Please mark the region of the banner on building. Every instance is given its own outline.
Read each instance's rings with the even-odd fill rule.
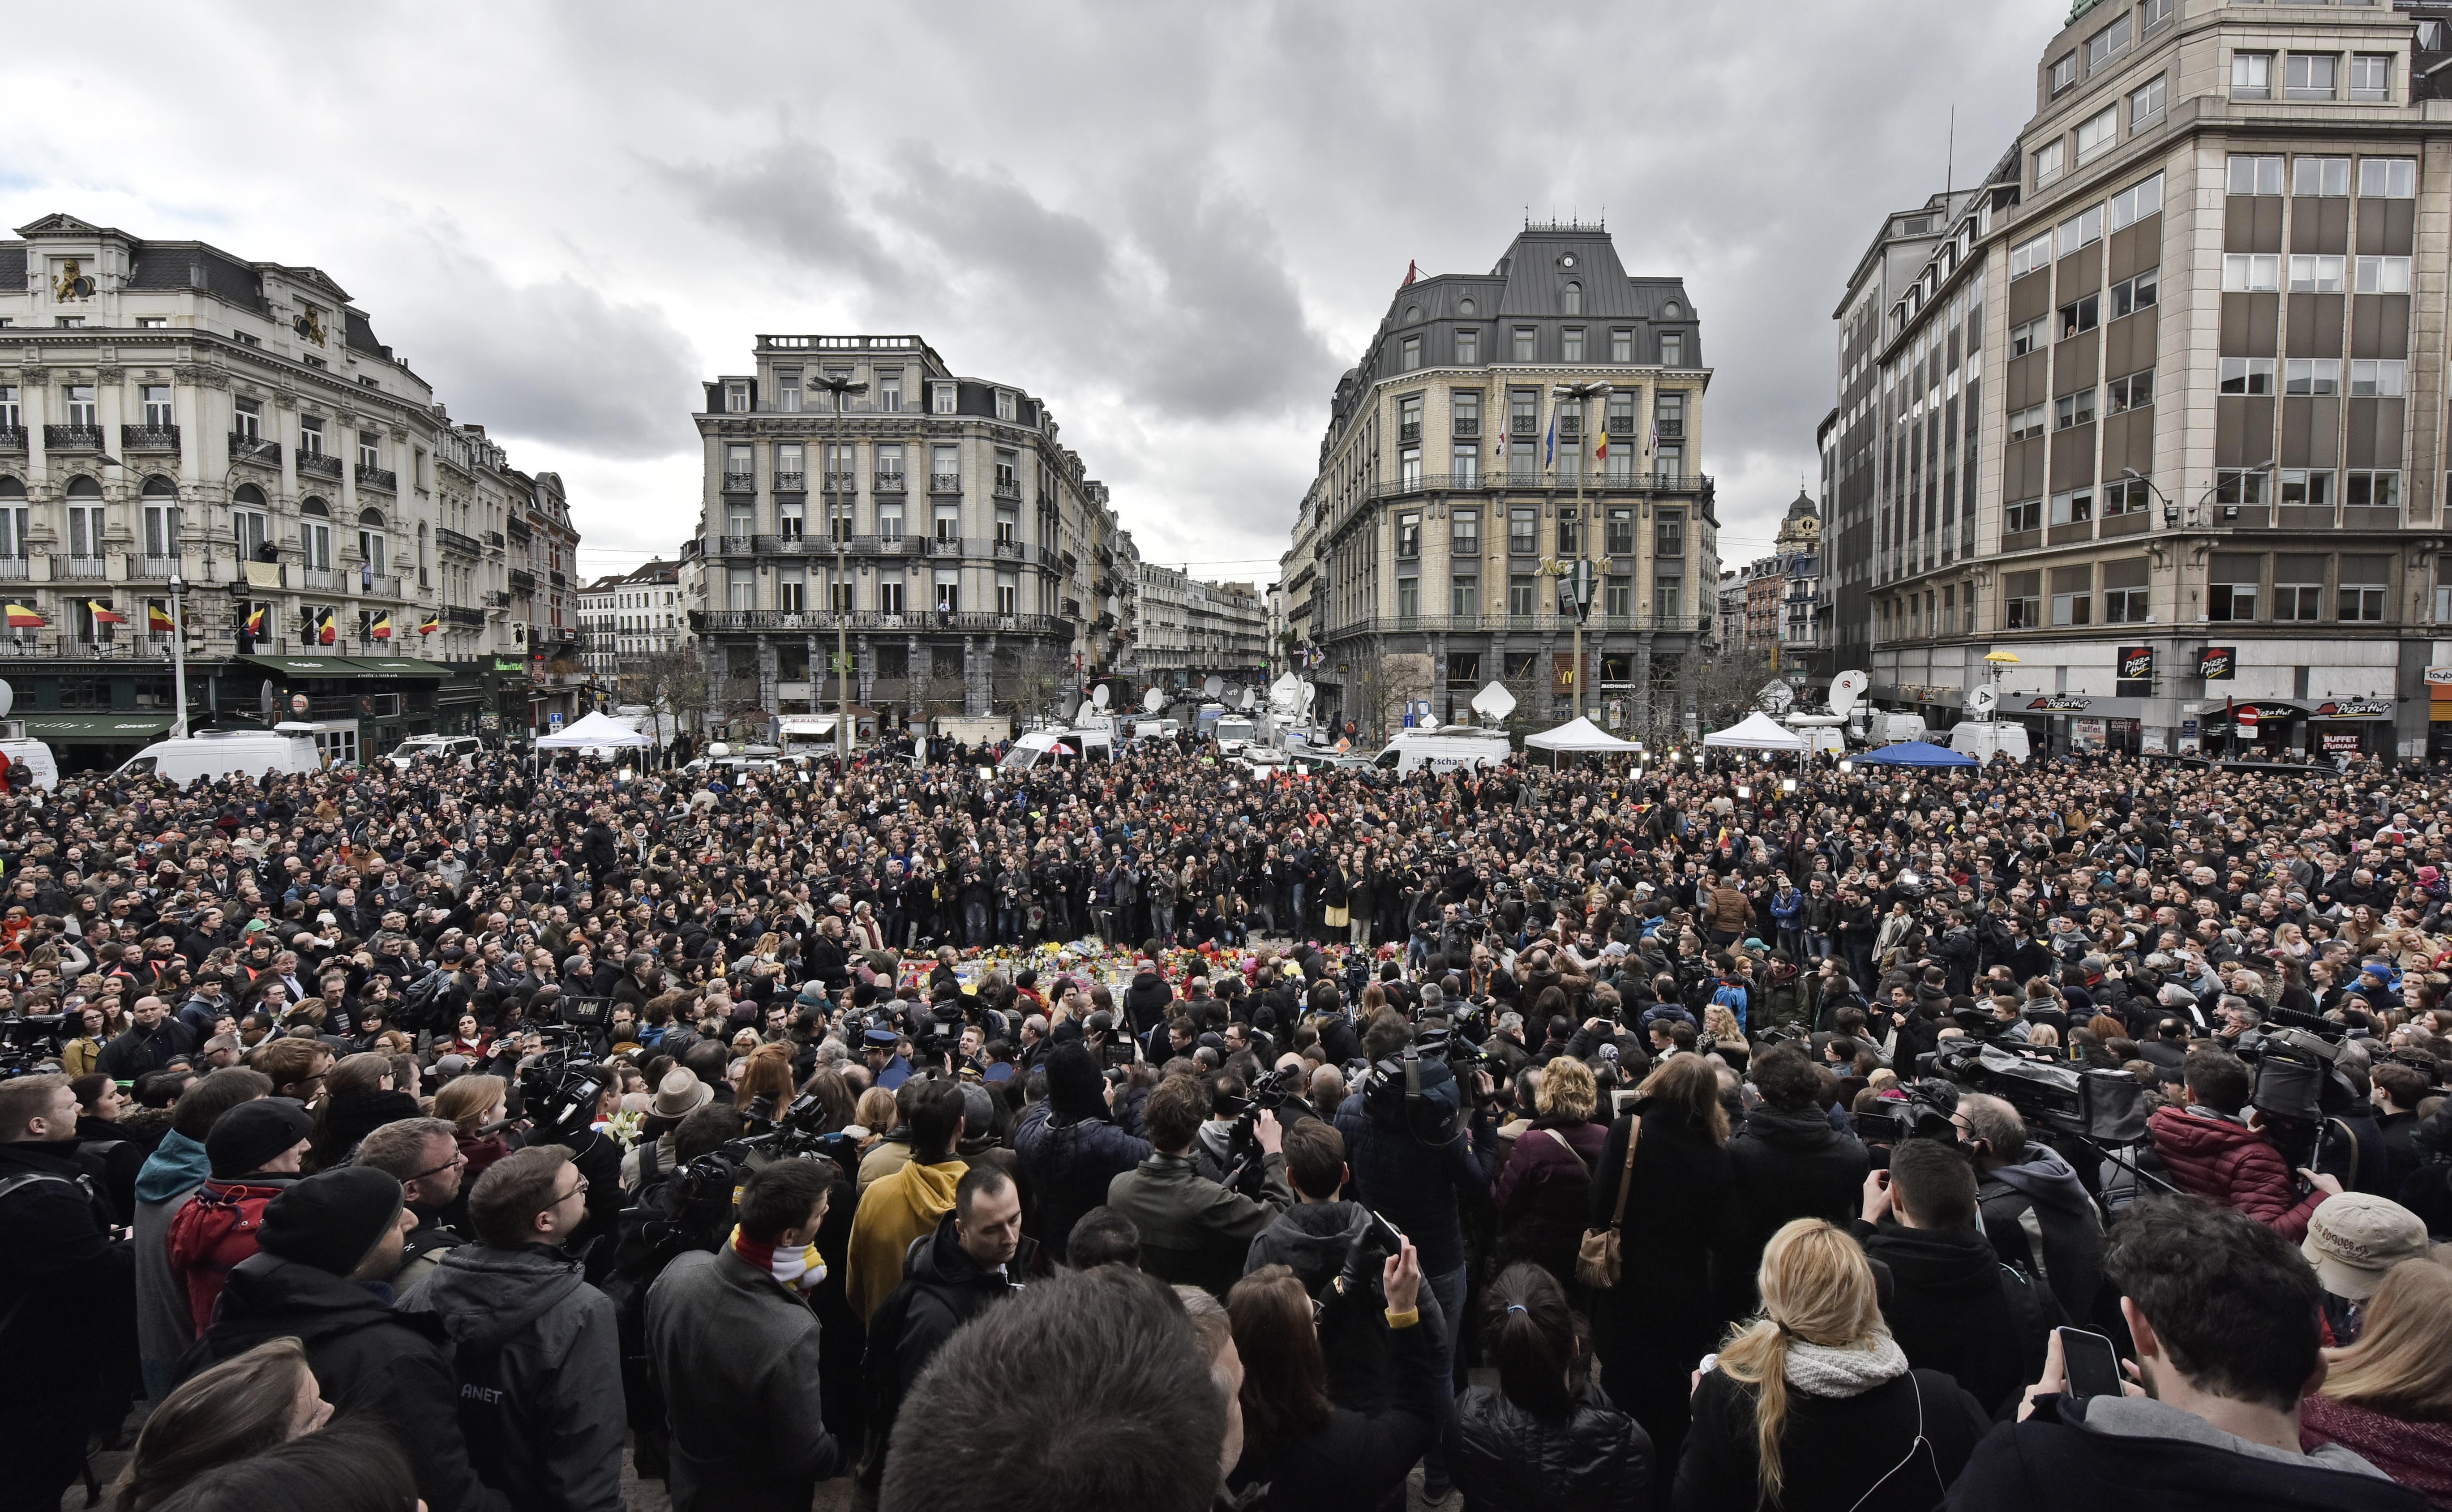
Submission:
[[[2226,680],[2234,677],[2236,664],[2236,648],[2227,646],[2208,646],[2201,649],[2198,655],[2197,677],[2208,680]]]

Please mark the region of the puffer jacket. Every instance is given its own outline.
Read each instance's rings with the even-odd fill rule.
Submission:
[[[1468,1512],[1640,1512],[1651,1504],[1653,1444],[1642,1427],[1589,1383],[1564,1418],[1543,1418],[1517,1405],[1494,1386],[1473,1386],[1458,1399],[1456,1419],[1449,1425],[1447,1462]]]
[[[465,1244],[445,1251],[429,1279],[403,1295],[395,1309],[404,1316],[436,1316],[452,1345],[453,1375],[459,1385],[459,1416],[473,1465],[487,1484],[502,1489],[519,1508],[566,1512],[618,1512],[623,1505],[621,1478],[625,1419],[616,1312],[610,1300],[582,1279],[581,1262],[544,1245],[509,1249]]]
[[[2318,1188],[2300,1196],[2295,1176],[2282,1153],[2267,1140],[2243,1125],[2165,1105],[2150,1115],[2148,1127],[2154,1148],[2173,1184],[2263,1222],[2294,1245],[2304,1239],[2314,1209],[2327,1194]]]

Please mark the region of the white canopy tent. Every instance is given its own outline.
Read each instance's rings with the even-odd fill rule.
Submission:
[[[1579,717],[1554,729],[1525,736],[1524,744],[1527,749],[1547,751],[1556,754],[1599,754],[1633,752],[1636,748],[1633,743],[1614,736],[1593,725],[1588,717]]]
[[[1757,711],[1730,729],[1705,734],[1705,747],[1803,753],[1809,743],[1805,736],[1779,724],[1764,714]]]
[[[600,712],[593,712],[558,732],[538,737],[535,743],[538,750],[605,750],[613,748],[643,748],[651,744],[649,737]]]

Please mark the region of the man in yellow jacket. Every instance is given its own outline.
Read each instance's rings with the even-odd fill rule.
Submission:
[[[934,1079],[922,1086],[908,1113],[911,1151],[909,1163],[877,1179],[861,1195],[847,1247],[845,1283],[847,1300],[865,1323],[902,1279],[906,1252],[914,1241],[934,1232],[944,1214],[954,1208],[957,1188],[968,1166],[956,1152],[964,1126],[964,1097],[959,1082]]]

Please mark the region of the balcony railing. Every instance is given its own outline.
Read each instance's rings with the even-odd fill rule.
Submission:
[[[1453,419],[1453,434],[1457,438],[1477,438],[1481,433],[1479,418],[1459,416]]]
[[[844,616],[827,608],[803,611],[763,610],[692,611],[689,616],[691,630],[700,633],[831,630],[840,628],[855,631],[956,631],[969,633],[1052,634],[1059,629],[1057,617],[1038,615],[999,615],[994,613],[920,610],[898,614],[880,611],[854,611]]]
[[[476,538],[452,528],[438,526],[436,530],[436,539],[442,550],[453,552],[474,558],[482,555],[482,545]]]
[[[998,540],[992,543],[992,555],[996,560],[1018,561],[1026,560],[1028,548],[1018,541]]]
[[[962,554],[962,540],[958,536],[934,536],[924,539],[923,553],[928,556],[959,558]]]
[[[888,472],[880,471],[874,475],[873,483],[874,491],[880,494],[904,494],[906,490],[905,475],[899,471]]]
[[[776,493],[806,493],[806,474],[802,471],[779,472],[773,476],[773,488]]]
[[[176,424],[155,425],[122,424],[122,449],[128,451],[161,452],[177,452],[180,448],[180,429]]]
[[[722,475],[722,491],[728,494],[750,494],[755,492],[754,473],[728,471]]]
[[[352,578],[359,597],[393,599],[401,597],[401,579],[397,577],[379,574],[362,574]],[[400,633],[396,625],[396,634]]]
[[[1418,421],[1400,422],[1398,428],[1398,439],[1400,442],[1416,442],[1421,439],[1422,422]]]
[[[953,474],[931,474],[930,492],[937,493],[959,493],[961,486],[959,473]]]
[[[47,424],[44,428],[46,449],[64,451],[100,451],[103,445],[103,432],[98,425],[55,425]]]
[[[1478,613],[1363,616],[1327,628],[1335,633],[1354,633],[1367,629],[1387,633],[1432,633],[1514,630],[1571,630],[1574,624],[1573,615],[1516,614],[1493,611]],[[1604,615],[1596,612],[1584,623],[1587,630],[1596,632],[1647,632],[1669,634],[1693,634],[1705,626],[1708,617],[1665,615]]]
[[[340,591],[343,581],[347,575],[326,568],[303,568],[302,584],[304,591],[327,593]]]
[[[166,580],[170,577],[183,572],[180,556],[130,555],[127,561],[128,574],[132,580]]]
[[[548,570],[548,581],[551,586],[556,589],[566,587],[567,583],[566,574],[560,570]]]
[[[502,531],[486,530],[484,538],[485,544],[496,551],[503,551],[506,545],[506,539]]]
[[[360,462],[355,468],[355,481],[360,487],[372,488],[389,492],[397,492],[397,478],[393,471]]]
[[[302,446],[294,449],[296,470],[303,476],[312,476],[338,480],[341,475],[341,462],[339,458],[307,449]]]
[[[443,618],[447,624],[466,628],[482,628],[486,621],[483,609],[458,605],[450,605],[443,608]]]
[[[823,486],[826,493],[841,495],[855,493],[857,486],[857,474],[843,470],[827,470],[823,476]]]
[[[53,579],[95,581],[107,579],[107,560],[101,556],[79,556],[68,554],[52,553],[49,559]]]
[[[489,590],[483,596],[485,607],[493,609],[505,609],[509,607],[512,597],[506,592],[499,590]]]
[[[229,433],[229,452],[233,462],[245,461],[278,467],[280,459],[280,448],[278,442],[261,436],[236,431]]]
[[[1513,437],[1537,439],[1540,433],[1539,423],[1536,416],[1527,416],[1519,415],[1511,417],[1510,433]]]
[[[514,569],[507,574],[507,585],[512,595],[524,597],[533,594],[536,586],[536,579],[531,572]]]
[[[1018,501],[1020,493],[1018,479],[1010,478],[998,478],[993,484],[993,495],[999,499]]]
[[[28,580],[30,576],[30,563],[28,558],[21,556],[0,557],[0,580]]]

